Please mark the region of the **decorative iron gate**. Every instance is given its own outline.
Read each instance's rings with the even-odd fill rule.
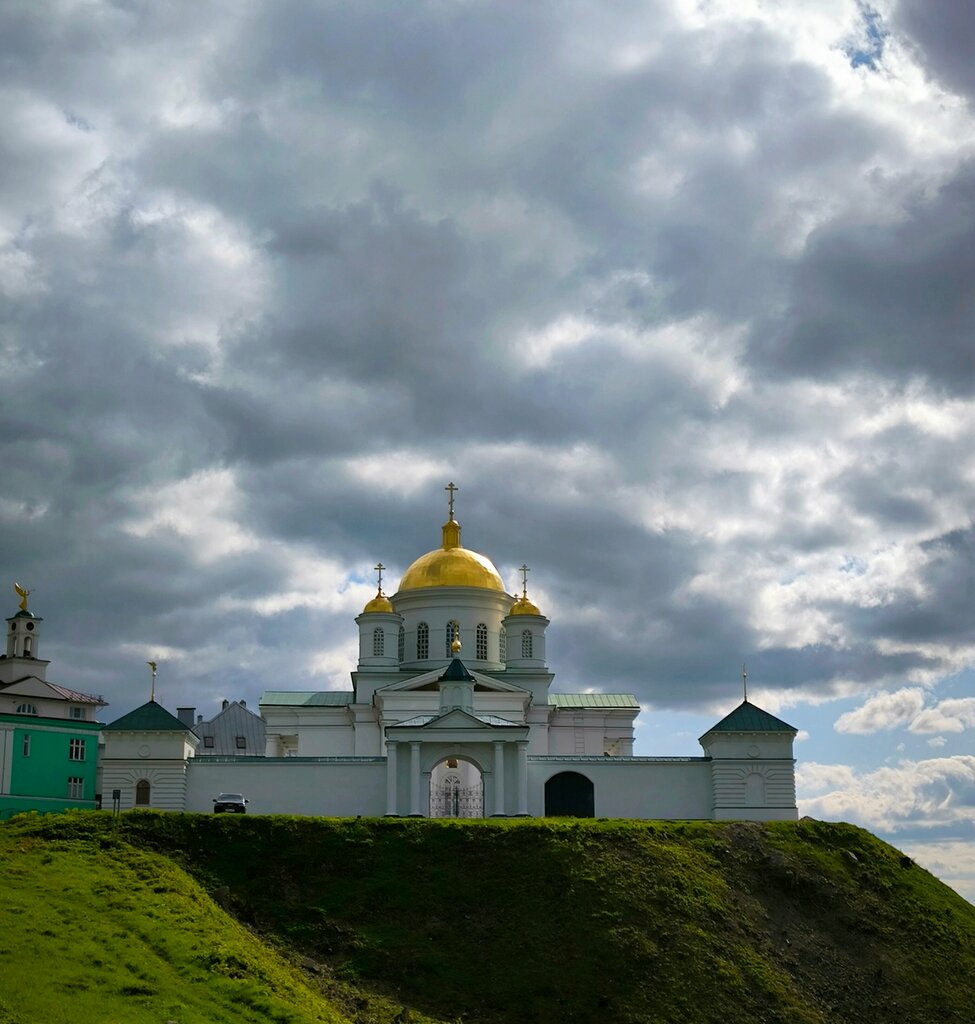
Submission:
[[[463,786],[458,775],[447,775],[439,785],[431,787],[430,816],[436,818],[483,818],[483,785]]]

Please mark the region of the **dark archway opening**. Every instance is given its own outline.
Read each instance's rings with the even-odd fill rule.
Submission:
[[[150,806],[150,783],[144,779],[138,782],[136,786],[135,801],[136,806]]]
[[[553,776],[545,783],[545,816],[594,817],[594,785],[587,777],[575,772],[563,772]]]

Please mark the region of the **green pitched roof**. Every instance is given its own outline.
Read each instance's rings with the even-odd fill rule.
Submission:
[[[746,700],[707,732],[798,732],[795,728]]]
[[[568,693],[550,693],[548,697],[548,703],[559,707],[572,708],[639,708],[639,704],[635,696],[630,694],[584,693],[580,694]]]
[[[350,691],[265,691],[258,703],[263,706],[343,706],[354,703],[354,693]]]
[[[104,731],[151,731],[155,732],[172,731],[188,732],[192,731],[177,718],[155,701],[150,701],[106,726]]]

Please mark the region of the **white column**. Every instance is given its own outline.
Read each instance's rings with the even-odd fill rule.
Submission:
[[[387,803],[386,816],[397,816],[397,789],[398,783],[397,760],[397,742],[387,740]]]
[[[494,741],[494,816],[503,816],[505,812],[504,771],[504,741]]]
[[[528,816],[528,740],[517,742],[517,781],[518,789],[517,816]]]
[[[411,751],[410,792],[410,816],[421,816],[420,805],[420,741],[413,741],[410,743]]]

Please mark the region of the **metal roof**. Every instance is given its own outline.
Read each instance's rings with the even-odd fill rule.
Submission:
[[[208,721],[197,723],[192,731],[203,740],[202,747],[205,752],[217,755],[264,755],[266,746],[266,724],[263,718],[255,714],[237,701],[234,701]]]
[[[777,732],[781,731],[794,733],[798,732],[795,728],[746,700],[707,732]]]
[[[107,704],[102,698],[70,689],[53,683],[48,682],[47,685],[62,697],[74,703],[88,703],[103,706],[107,706]]]
[[[150,701],[104,727],[104,731],[115,731],[190,732],[191,730],[178,719],[155,701]]]
[[[343,706],[354,703],[355,697],[353,691],[265,691],[260,700],[260,705],[290,706]]]
[[[548,693],[548,703],[559,707],[572,708],[630,708],[639,709],[639,703],[633,694],[584,693]]]

